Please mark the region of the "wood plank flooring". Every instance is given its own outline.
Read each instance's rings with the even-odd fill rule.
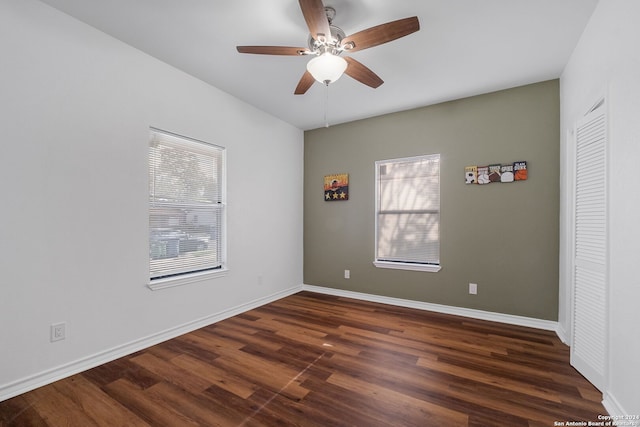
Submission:
[[[305,292],[283,299],[0,403],[0,426],[399,426],[554,426],[554,422],[597,421],[598,415],[606,413],[600,402],[603,396],[569,365],[569,349],[551,332]]]

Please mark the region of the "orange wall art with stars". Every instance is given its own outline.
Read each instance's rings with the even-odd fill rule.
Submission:
[[[343,201],[348,200],[349,196],[349,182],[348,174],[335,174],[324,176],[324,201]]]

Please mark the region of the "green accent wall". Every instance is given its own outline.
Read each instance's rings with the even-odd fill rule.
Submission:
[[[305,132],[304,177],[304,284],[364,293],[556,321],[558,313],[559,207],[559,86],[558,79],[411,110]],[[374,267],[374,247],[375,161],[435,153],[441,154],[441,271],[436,273],[385,269]],[[464,167],[471,165],[505,164],[523,160],[528,162],[528,180],[510,183],[494,183],[487,185],[467,185],[464,181]],[[337,173],[349,173],[349,201],[325,202],[323,196],[323,176]],[[469,282],[478,283],[478,295],[469,295]],[[343,278],[348,268],[351,278]]]

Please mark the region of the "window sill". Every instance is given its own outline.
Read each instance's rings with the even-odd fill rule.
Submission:
[[[373,263],[377,268],[381,268],[394,269],[415,271],[434,272],[438,272],[442,269],[440,265],[426,264],[418,264],[397,262],[381,261],[374,261]]]
[[[148,287],[154,291],[188,284],[226,276],[229,271],[225,268],[219,270],[197,273],[187,274],[183,276],[160,279],[149,282]]]

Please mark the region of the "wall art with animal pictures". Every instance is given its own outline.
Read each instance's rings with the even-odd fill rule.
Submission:
[[[465,167],[465,184],[478,184],[483,185],[493,183],[507,183],[517,181],[523,181],[528,179],[528,169],[526,161],[519,161],[507,164],[491,164],[482,166],[478,165],[468,166]]]

